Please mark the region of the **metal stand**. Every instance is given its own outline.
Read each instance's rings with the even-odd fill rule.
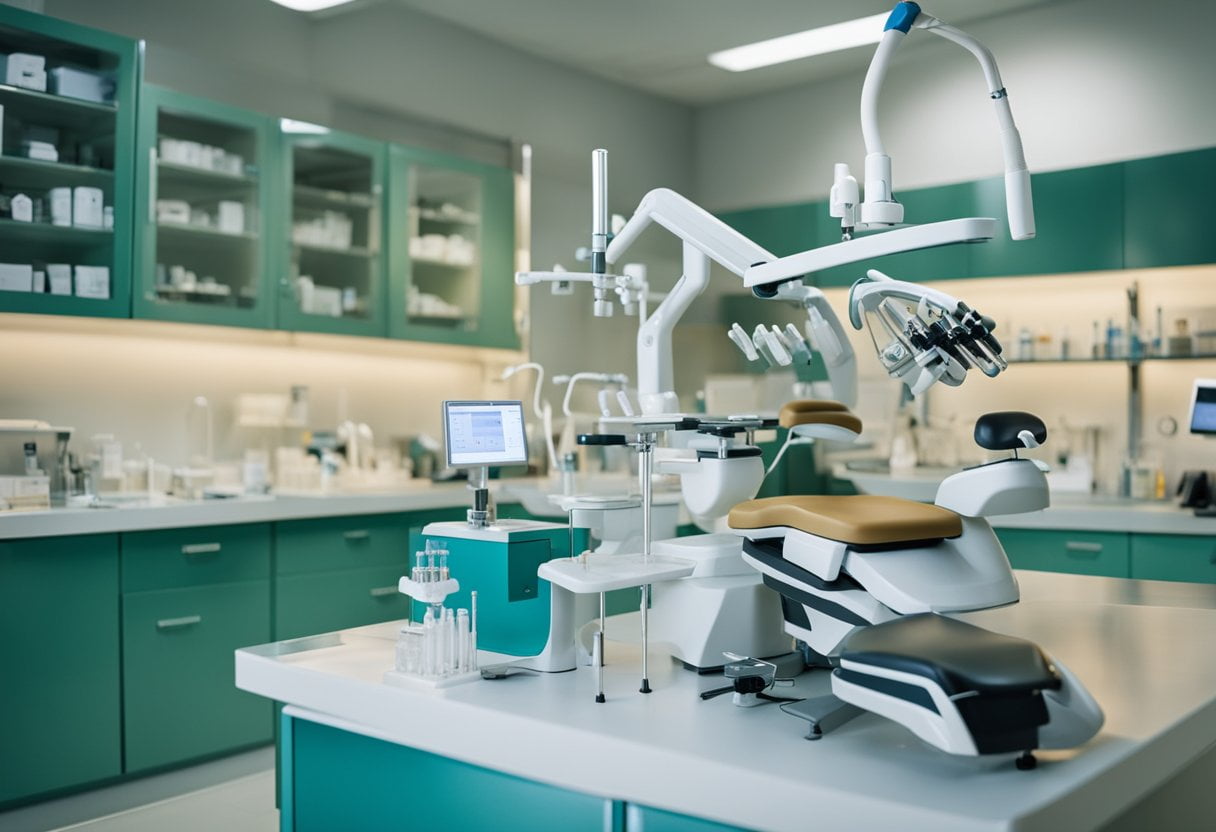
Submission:
[[[642,498],[643,530],[643,561],[649,563],[652,557],[651,546],[653,452],[657,433],[638,433],[636,444],[639,455],[639,473]],[[652,692],[648,677],[648,615],[651,593],[651,584],[642,586],[641,600],[642,679],[640,689],[640,693],[647,694]]]
[[[489,470],[488,466],[479,466],[468,469],[468,488],[474,492],[473,507],[467,511],[467,522],[471,528],[483,529],[493,524],[495,519],[493,509],[490,503],[488,485]]]
[[[786,713],[804,719],[809,723],[806,739],[811,740],[821,739],[823,734],[844,724],[863,713],[862,709],[847,703],[832,694],[829,694],[786,705],[784,709]]]
[[[596,667],[597,681],[597,692],[595,701],[603,704],[606,700],[604,693],[603,673],[604,663],[604,644],[606,609],[606,593],[602,592],[599,595],[599,604],[600,608],[598,629],[595,635],[593,645],[593,663]]]

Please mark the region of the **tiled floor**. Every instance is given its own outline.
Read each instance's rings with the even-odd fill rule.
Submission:
[[[45,832],[49,830],[72,830],[76,832],[198,832],[220,830],[224,832],[276,832],[279,820],[274,798],[274,750],[267,748],[180,770],[137,780],[0,814],[0,829],[4,832]]]

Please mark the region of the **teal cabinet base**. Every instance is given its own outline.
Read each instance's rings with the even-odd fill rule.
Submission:
[[[1135,579],[1163,580],[1208,583],[1216,583],[1216,537],[1202,536],[1147,534],[1133,534],[1131,540],[1131,577]]]
[[[997,529],[996,532],[1013,568],[1123,578],[1130,576],[1129,555],[1129,537],[1128,533],[1024,529]]]

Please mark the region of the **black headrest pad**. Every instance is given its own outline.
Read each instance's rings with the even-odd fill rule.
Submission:
[[[1029,431],[1040,445],[1046,442],[1047,434],[1046,426],[1040,418],[1030,413],[1018,411],[1002,411],[985,414],[977,420],[974,432],[974,440],[981,447],[993,451],[1018,449],[1026,447],[1018,435],[1023,431]]]

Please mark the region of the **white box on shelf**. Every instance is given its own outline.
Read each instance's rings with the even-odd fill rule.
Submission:
[[[311,313],[318,315],[337,317],[342,317],[342,293],[340,288],[325,286],[315,286],[313,290]]]
[[[106,75],[64,67],[57,67],[50,70],[51,91],[59,95],[100,103],[111,101],[114,96],[114,81]]]
[[[109,268],[105,266],[96,266],[76,265],[75,270],[75,293],[77,297],[97,299],[108,299],[110,295],[110,277]]]
[[[10,85],[45,92],[47,79],[44,56],[25,53],[11,53],[4,58],[5,70],[4,74],[5,82]]]
[[[50,293],[56,295],[71,295],[73,291],[71,266],[67,264],[47,264],[46,269]]]
[[[11,218],[15,221],[28,222],[32,222],[33,218],[33,202],[31,198],[25,194],[19,193],[12,197],[10,203],[10,208]]]
[[[72,226],[72,189],[68,187],[52,188],[48,193],[51,223],[56,226]]]
[[[181,224],[190,224],[190,206],[187,202],[180,200],[158,200],[156,204],[158,223]]]
[[[28,264],[10,264],[0,263],[0,290],[5,291],[32,292],[33,288],[33,266]]]
[[[245,230],[245,217],[244,204],[237,201],[221,200],[218,204],[218,211],[217,226],[219,231],[231,234],[242,234]]]
[[[46,271],[42,270],[33,270],[33,286],[32,291],[36,293],[45,293],[47,289]]]
[[[73,295],[72,267],[68,264],[48,264],[45,266],[47,277],[47,288],[50,294],[57,295]]]
[[[78,227],[102,228],[104,221],[104,197],[103,192],[100,188],[85,186],[76,186],[73,190],[73,224]]]
[[[28,140],[24,140],[21,146],[23,155],[30,159],[44,161],[57,162],[59,159],[58,151],[55,145],[47,142]]]

